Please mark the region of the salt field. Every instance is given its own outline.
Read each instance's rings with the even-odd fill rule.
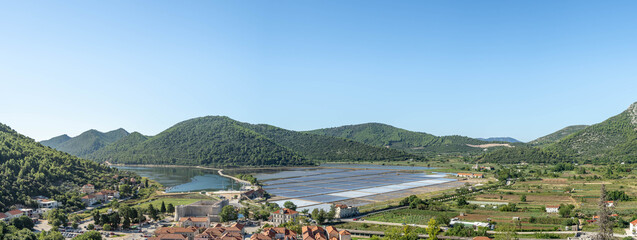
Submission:
[[[261,176],[266,179],[263,188],[273,195],[277,196],[277,201],[273,201],[280,205],[287,201],[292,201],[301,209],[311,209],[316,208],[329,209],[330,203],[342,202],[354,199],[360,199],[364,202],[373,202],[368,198],[376,196],[395,192],[447,183],[456,181],[456,179],[445,178],[445,174],[433,174],[406,172],[390,169],[350,169],[318,168],[276,174],[278,178],[273,180],[273,176]]]

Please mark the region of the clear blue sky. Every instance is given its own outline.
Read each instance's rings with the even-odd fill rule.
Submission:
[[[225,115],[244,122],[270,124],[294,130],[303,130],[369,122],[381,122],[407,129],[441,135],[459,134],[474,137],[509,136],[527,141],[573,124],[593,124],[621,112],[637,99],[637,2],[632,1],[239,1],[4,1],[0,10],[0,121],[39,141],[65,133],[74,136],[91,128],[106,131],[121,127],[152,136],[182,120],[205,115]]]

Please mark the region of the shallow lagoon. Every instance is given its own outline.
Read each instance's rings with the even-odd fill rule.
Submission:
[[[161,184],[166,187],[166,192],[182,192],[205,191],[226,190],[231,189],[238,190],[242,185],[231,179],[218,175],[216,171],[190,167],[162,167],[128,166],[113,166],[121,170],[134,172],[143,177],[147,177]]]

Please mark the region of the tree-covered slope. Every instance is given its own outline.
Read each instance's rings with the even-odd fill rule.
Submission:
[[[142,134],[138,132],[134,132],[123,138],[119,140],[104,147],[99,149],[92,153],[87,155],[87,158],[92,159],[100,158],[106,154],[116,153],[120,152],[124,152],[149,139],[149,137]]]
[[[589,126],[583,129],[570,134],[556,142],[547,145],[541,149],[537,147],[503,149],[482,155],[478,160],[486,162],[491,162],[512,163],[516,162],[541,163],[553,163],[567,161],[574,161],[594,163],[605,162],[637,162],[637,103],[634,103],[625,111],[600,123]]]
[[[372,146],[346,139],[300,132],[292,131],[269,125],[262,124],[256,125],[246,123],[242,123],[243,126],[263,135],[271,139],[275,142],[296,152],[310,159],[320,161],[368,161],[391,160],[403,160],[417,158],[419,157],[398,150]]]
[[[332,128],[328,128],[309,131],[308,132],[313,134],[344,138],[374,146],[403,150],[412,153],[418,153],[422,154],[431,153],[478,153],[484,151],[480,148],[467,146],[467,144],[474,145],[487,144],[488,142],[461,136],[447,136],[439,137],[431,134],[411,131],[394,127],[389,125],[377,123],[365,123],[367,124],[350,125]]]
[[[86,157],[90,154],[122,138],[130,134],[125,130],[121,128],[104,133],[96,130],[89,130],[75,137],[67,139],[66,141],[61,141],[66,135],[59,136],[46,141],[42,141],[41,144],[45,145],[70,154],[81,157]]]
[[[226,117],[209,116],[191,119],[179,123],[157,135],[144,140],[137,136],[138,144],[134,140],[123,139],[129,143],[119,142],[112,147],[105,148],[89,156],[90,158],[100,161],[108,161],[112,163],[143,164],[172,164],[218,166],[274,166],[303,165],[312,164],[308,159],[274,142],[270,139],[243,126],[238,122]]]
[[[65,134],[59,136],[49,139],[50,140],[46,140],[39,142],[43,145],[48,146],[54,148],[56,147],[54,146],[58,146],[63,143],[71,139],[72,138]]]
[[[567,136],[557,142],[546,147],[549,150],[562,154],[566,154],[582,160],[614,160],[637,161],[637,102],[631,105],[627,110],[600,123],[589,126],[582,130]]]
[[[115,169],[88,160],[84,160],[44,146],[27,137],[20,134],[5,125],[0,124],[0,211],[4,211],[10,206],[17,203],[24,203],[31,197],[41,195],[52,197],[87,183],[93,183],[99,188],[102,177],[118,173]]]
[[[568,126],[555,132],[545,136],[536,139],[530,142],[529,143],[535,146],[542,146],[550,144],[556,142],[569,135],[582,130],[589,126],[587,125],[571,125],[573,126]]]

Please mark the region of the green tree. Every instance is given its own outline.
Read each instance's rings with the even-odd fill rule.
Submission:
[[[527,199],[526,195],[522,195],[520,198],[521,203],[522,202],[526,202],[527,200]]]
[[[167,210],[165,204],[163,200],[161,203],[160,212],[165,213],[166,213]]]
[[[130,185],[126,184],[123,184],[119,186],[119,191],[121,196],[122,195],[123,197],[130,196],[132,193],[132,187]]]
[[[515,226],[511,224],[499,224],[496,228],[495,240],[517,240],[518,238],[517,231]]]
[[[102,237],[100,233],[96,231],[90,231],[73,238],[75,240],[102,240]]]
[[[458,198],[457,201],[457,205],[460,206],[465,206],[469,204],[467,201],[466,197],[462,196]]]
[[[155,219],[153,220],[157,220],[159,219],[157,210],[154,208],[152,204],[149,204],[147,212],[148,212],[150,218]]]
[[[95,229],[95,225],[93,224],[88,224],[87,227],[88,230],[92,230]]]
[[[440,229],[440,228],[438,225],[438,224],[434,218],[431,218],[427,224],[426,232],[427,232],[429,240],[437,240],[437,234],[439,233]]]
[[[67,215],[60,209],[53,209],[47,212],[47,220],[49,220],[49,224],[57,228],[57,227],[62,226],[66,226],[68,221]]]
[[[220,217],[222,222],[226,222],[234,220],[238,219],[237,218],[237,212],[234,206],[228,205],[223,207],[221,213],[220,212]]]
[[[285,207],[283,208],[293,209],[291,210],[296,210],[297,208],[297,207],[294,203],[290,201],[286,201],[283,206]]]
[[[131,224],[130,218],[127,216],[125,216],[123,221],[122,224],[122,228],[124,229],[128,229],[130,226],[130,222]]]
[[[597,223],[599,226],[599,231],[596,237],[597,240],[613,240],[613,226],[614,224],[611,218],[610,219],[611,212],[607,204],[607,194],[604,183],[601,186],[599,203],[598,204],[598,209],[599,207],[598,213],[599,219],[598,217]]]
[[[60,232],[52,230],[50,231],[44,231],[39,233],[41,234],[38,234],[38,240],[63,240],[65,239],[63,235]]]
[[[23,215],[23,216],[16,218],[14,218],[9,221],[10,225],[12,225],[16,227],[16,228],[20,230],[26,228],[30,230],[32,230],[34,226],[34,224],[32,220],[27,216]]]
[[[250,213],[249,208],[245,207],[246,208],[241,208],[239,212],[243,215],[245,219],[249,219],[250,215]]]
[[[104,224],[103,226],[103,230],[106,231],[111,231],[112,229],[111,225],[109,224]]]
[[[167,206],[166,212],[167,211],[169,213],[173,214],[175,212],[175,208],[173,204],[171,203],[170,202]]]

